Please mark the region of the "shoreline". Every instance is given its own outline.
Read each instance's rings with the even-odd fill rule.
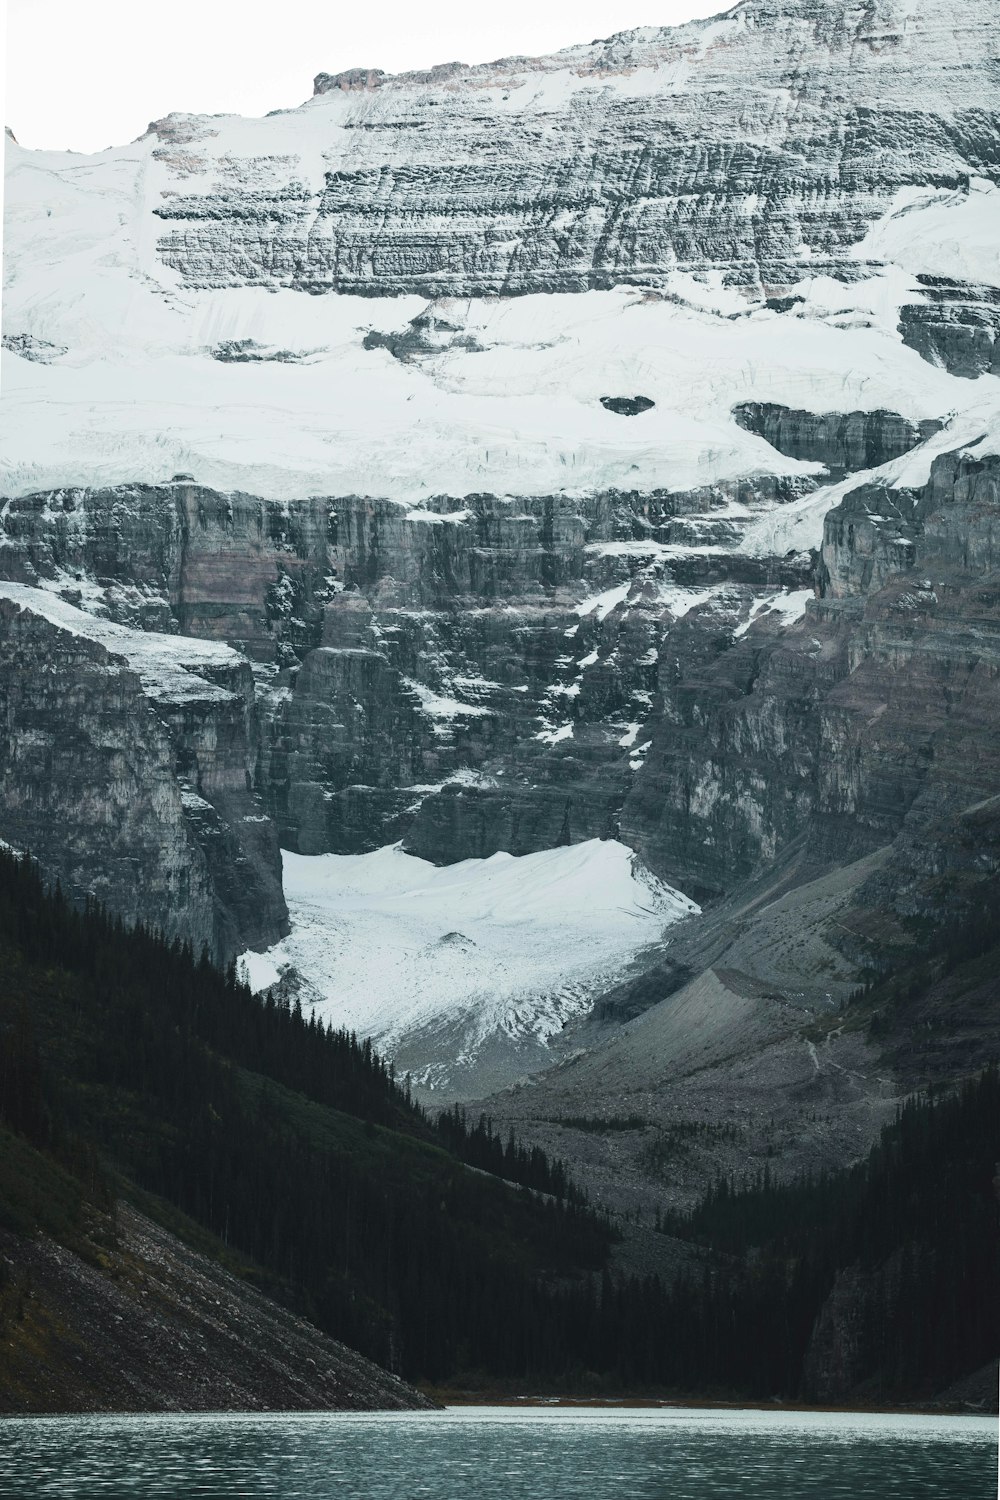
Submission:
[[[997,1417],[997,1410],[970,1404],[946,1404],[936,1405],[915,1403],[856,1405],[815,1405],[795,1402],[683,1398],[584,1396],[508,1395],[495,1392],[481,1393],[425,1388],[423,1392],[446,1408],[481,1407],[503,1409],[600,1410],[754,1411],[854,1415],[899,1415]]]

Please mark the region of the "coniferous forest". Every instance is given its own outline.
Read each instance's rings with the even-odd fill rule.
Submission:
[[[718,1181],[690,1215],[666,1214],[663,1231],[691,1245],[690,1272],[671,1285],[613,1274],[614,1222],[593,1209],[561,1165],[453,1109],[432,1120],[367,1044],[248,991],[235,976],[141,928],[130,930],[95,905],[79,911],[44,885],[32,863],[0,851],[0,1226],[21,1234],[42,1231],[71,1244],[80,1203],[141,1194],[145,1211],[180,1212],[240,1260],[258,1285],[330,1333],[411,1379],[440,1384],[493,1381],[510,1385],[823,1399],[822,1352],[842,1300],[850,1301],[858,1392],[874,1400],[926,1397],[995,1356],[1000,1340],[1000,1212],[991,1184],[1000,1150],[1000,1081],[994,1068],[969,1080],[957,1093],[910,1100],[866,1160],[846,1171],[796,1183]],[[42,1154],[71,1186],[42,1212],[25,1186],[22,1145]]]

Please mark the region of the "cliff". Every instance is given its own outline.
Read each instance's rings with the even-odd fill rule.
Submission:
[[[79,610],[47,591],[0,584],[0,701],[5,732],[0,742],[0,778],[4,833],[13,846],[30,850],[72,898],[96,897],[132,921],[140,920],[224,960],[245,947],[273,942],[288,929],[275,831],[252,793],[257,725],[250,666],[235,651],[178,637],[134,631]]]
[[[540,59],[513,58],[491,64],[388,77],[374,69],[317,78],[315,99],[270,127],[289,157],[205,182],[205,164],[230,149],[225,124],[174,115],[151,126],[160,159],[174,168],[174,190],[160,208],[162,256],[191,285],[289,284],[306,290],[462,296],[583,290],[632,283],[654,286],[663,270],[718,266],[736,281],[787,289],[807,274],[837,272],[900,187],[952,188],[995,161],[995,134],[978,103],[995,84],[995,15],[974,0],[951,6],[946,19],[929,1],[875,0],[853,7],[821,0],[744,0],[722,16],[676,28],[644,28]],[[321,164],[299,152],[306,128],[326,147]]]

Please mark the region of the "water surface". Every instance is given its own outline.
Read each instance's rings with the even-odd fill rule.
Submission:
[[[331,1497],[335,1500],[807,1500],[992,1500],[996,1493],[996,1422],[987,1418],[677,1410],[523,1410],[464,1408],[421,1414],[251,1414],[40,1417],[0,1419],[0,1495],[7,1500],[59,1495],[80,1500],[228,1500],[232,1497]]]

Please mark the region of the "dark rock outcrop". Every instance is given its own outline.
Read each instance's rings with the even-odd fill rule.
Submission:
[[[631,416],[637,415],[654,407],[656,402],[650,398],[642,396],[604,396],[600,398],[602,407],[616,414]]]
[[[1000,288],[973,284],[927,275],[918,275],[917,280],[925,289],[924,301],[901,306],[899,330],[904,342],[932,364],[941,365],[955,375],[970,379],[986,374],[1000,374]]]
[[[772,403],[746,402],[735,407],[732,414],[739,425],[763,438],[781,453],[796,459],[823,463],[833,480],[839,480],[851,473],[880,466],[908,452],[942,428],[939,420],[911,422],[892,412],[882,411],[817,413],[792,409]]]

